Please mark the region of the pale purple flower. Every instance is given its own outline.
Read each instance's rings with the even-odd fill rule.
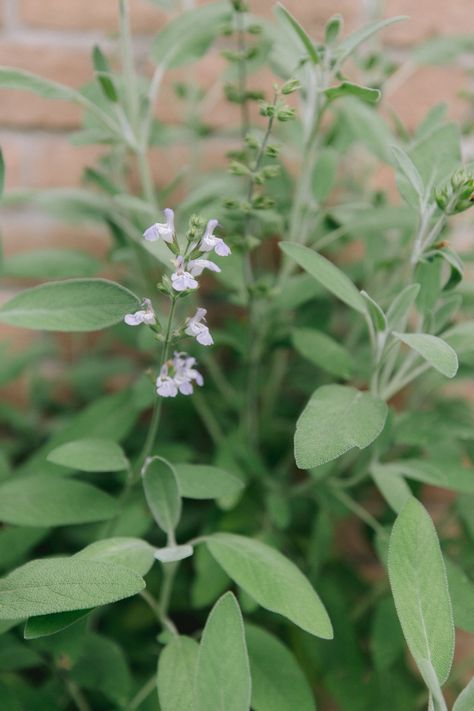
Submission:
[[[193,393],[193,387],[192,382],[194,381],[201,387],[204,383],[202,375],[193,367],[196,363],[196,359],[187,355],[186,353],[182,353],[174,352],[173,365],[175,370],[174,381],[178,388],[180,393],[184,395],[189,395]]]
[[[156,325],[156,319],[152,304],[149,298],[144,298],[142,305],[143,309],[136,312],[132,314],[125,314],[124,320],[126,324],[132,326],[136,326],[141,324],[152,325]]]
[[[174,211],[167,207],[164,211],[166,219],[166,223],[156,223],[150,226],[144,233],[145,240],[150,241],[156,241],[160,239],[168,243],[172,243],[174,238]]]
[[[171,276],[172,287],[179,292],[198,288],[199,284],[190,272],[186,270],[184,263],[184,256],[178,256],[175,261],[176,271]]]
[[[199,247],[202,252],[209,252],[213,250],[220,256],[227,256],[231,254],[231,250],[225,243],[223,239],[214,235],[214,231],[218,225],[218,221],[214,219],[208,221],[208,223]]]
[[[210,271],[219,272],[221,271],[220,267],[213,261],[202,258],[198,258],[189,261],[187,265],[188,270],[191,274],[191,275],[196,277],[201,275],[204,269],[209,269]]]
[[[203,308],[198,308],[194,316],[188,319],[187,320],[187,326],[185,330],[186,334],[196,338],[197,342],[205,346],[212,345],[214,342],[208,328],[204,322],[207,311]]]
[[[168,365],[166,362],[162,367],[159,375],[156,381],[156,388],[157,394],[163,397],[175,397],[178,393],[178,389],[176,384],[173,378],[169,376],[168,371]]]

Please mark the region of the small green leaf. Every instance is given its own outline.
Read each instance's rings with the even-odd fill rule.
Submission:
[[[325,29],[325,40],[326,44],[334,44],[337,40],[343,28],[344,24],[343,18],[340,14],[336,14],[330,18],[326,24]]]
[[[288,242],[280,242],[281,249],[339,299],[364,315],[366,312],[366,308],[364,300],[355,286],[346,275],[331,262],[313,250],[305,246]]]
[[[125,709],[128,705],[131,688],[131,677],[124,651],[117,643],[110,639],[94,633],[89,632],[85,637],[80,657],[69,673],[74,681],[83,689],[97,691],[107,699],[113,702],[113,708]]]
[[[25,90],[39,95],[48,99],[77,100],[78,92],[66,86],[53,81],[41,78],[27,71],[6,66],[0,66],[0,86],[3,88]]]
[[[106,58],[98,46],[95,46],[92,55],[94,68],[96,77],[103,92],[105,97],[115,104],[118,100],[117,90],[114,83],[111,68]]]
[[[185,498],[200,499],[207,499],[220,498],[226,496],[230,496],[240,491],[244,486],[242,481],[233,475],[217,467],[205,465],[198,465],[182,463],[173,465],[181,495]]]
[[[101,490],[86,483],[45,474],[14,479],[8,481],[0,486],[0,520],[6,523],[25,526],[61,526],[107,520],[116,515],[118,509],[116,500]]]
[[[394,461],[377,466],[384,472],[386,476],[397,477],[403,476],[411,479],[443,488],[464,493],[474,493],[474,477],[471,469],[463,467],[455,463],[437,462],[430,460],[426,460],[411,458]]]
[[[8,619],[90,608],[111,603],[138,593],[146,586],[143,579],[131,569],[106,563],[82,560],[78,558],[55,558],[32,561],[14,571],[0,581],[0,619]]]
[[[420,289],[420,284],[412,284],[407,286],[401,291],[395,297],[387,311],[387,320],[390,330],[398,329],[399,330],[405,328],[409,313],[411,309],[414,305]]]
[[[211,554],[227,574],[231,578],[261,606],[285,617],[311,634],[326,639],[331,639],[333,634],[331,623],[327,613],[319,597],[307,579],[293,563],[276,550],[257,540],[233,534],[219,533],[208,537],[206,543]]]
[[[405,506],[394,524],[390,540],[388,567],[390,582],[398,616],[409,648],[422,673],[421,667],[427,660],[432,664],[440,684],[444,683],[448,677],[451,667],[454,649],[454,629],[451,604],[446,577],[446,571],[435,528],[430,517],[422,505],[413,496]]]
[[[193,689],[198,657],[199,645],[194,639],[184,636],[174,636],[160,654],[158,662],[157,683],[158,694],[161,711],[194,711]]]
[[[310,711],[315,711],[315,703],[313,694],[309,684],[291,652],[275,637],[265,630],[253,625],[245,625],[252,681],[252,710],[257,711]]]
[[[148,505],[158,526],[173,539],[175,529],[180,519],[182,503],[176,474],[172,465],[161,457],[153,457],[146,465],[142,473],[144,491]]]
[[[417,333],[412,334],[393,332],[396,337],[415,351],[425,360],[440,373],[449,378],[453,378],[456,374],[458,369],[458,360],[457,355],[453,348],[441,338],[429,334]]]
[[[410,488],[403,478],[399,476],[388,467],[382,464],[374,464],[371,468],[371,474],[380,492],[389,505],[396,513],[400,513],[406,503],[412,494]]]
[[[363,43],[372,36],[388,26],[406,19],[406,16],[397,16],[387,19],[378,21],[365,25],[364,27],[348,36],[338,47],[337,54],[338,64],[341,65],[354,51],[359,45]]]
[[[394,144],[391,148],[393,154],[400,169],[409,182],[412,187],[420,198],[423,198],[425,190],[421,177],[416,167],[407,153]]]
[[[360,85],[348,81],[344,81],[337,86],[326,89],[324,93],[327,97],[331,101],[341,97],[354,96],[361,100],[371,104],[378,103],[381,97],[381,93],[380,90]]]
[[[303,48],[314,65],[318,64],[320,60],[314,44],[313,42],[301,25],[291,13],[279,2],[276,4],[276,11],[279,16],[283,18],[299,39]]]
[[[237,601],[232,593],[228,592],[219,599],[211,611],[205,626],[199,648],[194,691],[194,711],[250,711],[251,682],[242,615]]]
[[[292,333],[292,340],[294,348],[304,357],[317,366],[338,377],[347,379],[351,376],[354,366],[353,360],[350,354],[344,347],[324,333],[313,329],[305,328],[297,328]]]
[[[387,327],[387,320],[385,315],[382,309],[377,302],[368,295],[366,291],[360,291],[361,294],[367,304],[367,309],[373,324],[376,331],[382,332],[386,331]]]
[[[22,292],[14,297],[0,308],[0,322],[24,328],[52,331],[74,332],[100,330],[121,321],[126,313],[136,311],[140,306],[140,300],[133,293],[116,283],[101,279],[75,279],[63,281],[47,283]]]
[[[121,447],[114,440],[89,438],[72,441],[62,445],[54,449],[49,453],[47,458],[50,462],[70,468],[88,472],[105,472],[122,471],[128,467],[128,461]]]
[[[90,277],[97,273],[101,267],[100,263],[94,256],[76,250],[64,249],[47,249],[42,250],[31,250],[12,255],[5,260],[3,267],[4,276],[38,279],[73,278],[78,277]]]
[[[295,457],[297,465],[300,469],[308,469],[319,466],[336,458],[355,447],[362,449],[368,446],[376,439],[383,429],[388,411],[387,406],[383,401],[367,393],[359,391],[351,387],[336,385],[327,385],[316,390],[297,421],[295,437]]]
[[[452,711],[471,711],[474,707],[474,679],[473,677],[469,683],[457,698]]]

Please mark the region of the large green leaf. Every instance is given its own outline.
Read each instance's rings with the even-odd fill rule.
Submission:
[[[252,681],[252,709],[258,711],[315,711],[315,703],[312,691],[304,675],[290,651],[275,637],[265,630],[253,625],[246,625],[246,636],[249,656]]]
[[[174,469],[170,463],[160,457],[155,457],[147,463],[142,473],[143,485],[147,502],[155,520],[162,530],[170,536],[174,535],[174,531],[179,521],[181,514],[182,503],[176,475]]]
[[[326,639],[332,638],[333,632],[329,617],[319,597],[307,579],[293,563],[276,550],[257,540],[234,534],[220,533],[207,537],[206,542],[211,554],[229,576],[263,607],[284,616],[303,629],[316,636]]]
[[[280,242],[280,248],[298,264],[322,284],[328,290],[345,303],[361,313],[366,314],[366,306],[364,300],[355,286],[347,276],[337,267],[327,259],[313,250],[305,246],[289,242]]]
[[[81,688],[96,691],[114,703],[113,707],[123,709],[127,708],[130,695],[132,681],[124,651],[114,640],[89,632],[85,637],[80,657],[70,673],[72,678]]]
[[[418,481],[440,487],[464,493],[474,493],[474,474],[472,470],[461,466],[455,463],[437,462],[418,459],[404,459],[377,466],[377,469],[382,471],[388,477],[394,478],[402,476]]]
[[[435,529],[431,519],[421,503],[412,497],[407,503],[395,522],[390,539],[388,566],[391,587],[399,619],[409,648],[422,673],[424,664],[428,661],[432,664],[440,684],[444,683],[448,677],[451,667],[454,649],[454,628],[452,611],[446,576],[446,571]]]
[[[224,470],[217,467],[205,465],[183,464],[173,464],[181,495],[186,498],[199,499],[209,499],[218,498],[235,494],[243,488],[243,482],[233,475]]]
[[[161,653],[158,662],[157,685],[161,711],[194,711],[193,695],[194,687],[194,681],[198,659],[199,645],[194,639],[184,636],[174,636]]]
[[[194,711],[249,711],[251,694],[251,681],[242,616],[237,602],[233,594],[229,592],[221,597],[212,609],[205,626],[199,648],[194,691]]]
[[[128,461],[122,449],[117,443],[112,440],[95,438],[75,440],[59,446],[50,452],[47,458],[50,462],[70,468],[88,472],[107,472],[120,471],[126,469],[128,465]]]
[[[390,469],[390,465],[377,464],[373,464],[371,468],[371,474],[380,492],[389,505],[396,513],[400,512],[412,494],[410,488],[403,477],[399,476]]]
[[[31,250],[27,252],[22,252],[11,256],[6,259],[3,266],[3,275],[23,278],[44,279],[87,277],[93,276],[100,270],[101,264],[94,256],[76,250],[62,249],[51,249],[47,250]]]
[[[307,469],[319,466],[340,456],[354,447],[362,449],[370,445],[382,431],[388,411],[385,402],[365,392],[361,392],[351,387],[336,385],[327,385],[316,390],[297,421],[295,437],[295,457],[298,468]]]
[[[347,379],[352,373],[354,364],[350,353],[336,341],[331,338],[326,334],[316,330],[307,328],[297,328],[292,333],[292,341],[295,348],[300,354],[311,362],[335,376]]]
[[[0,520],[6,523],[27,526],[55,526],[85,523],[110,519],[118,512],[117,501],[101,490],[86,483],[50,475],[40,475],[24,477],[8,481],[0,486]]]
[[[78,610],[111,603],[138,593],[146,586],[143,580],[135,571],[122,566],[76,558],[55,558],[32,561],[14,571],[0,581],[0,619],[8,619],[73,610]]]
[[[24,70],[6,66],[0,66],[0,87],[11,89],[26,90],[49,99],[78,100],[78,92],[66,86],[50,80],[44,79]]]
[[[417,352],[426,361],[439,372],[449,378],[453,378],[456,374],[458,369],[458,359],[456,353],[452,347],[442,339],[436,336],[420,333],[402,333],[394,332],[394,335],[401,341]]]
[[[126,313],[136,311],[140,305],[140,301],[133,293],[116,283],[101,279],[74,279],[63,281],[47,283],[22,292],[14,297],[0,308],[0,322],[31,329],[72,332],[100,330],[121,321]]]
[[[78,558],[92,560],[99,562],[114,563],[131,569],[142,576],[146,575],[154,563],[154,548],[144,540],[138,538],[122,537],[115,537],[96,541],[90,544],[85,548],[75,554],[74,558]]]

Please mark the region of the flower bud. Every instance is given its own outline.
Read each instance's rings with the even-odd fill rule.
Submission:
[[[301,84],[299,80],[295,78],[289,80],[282,86],[280,90],[282,94],[287,95],[292,93],[300,89],[301,88]]]
[[[296,117],[296,110],[288,106],[284,106],[279,108],[276,114],[277,121],[284,122],[292,120]]]

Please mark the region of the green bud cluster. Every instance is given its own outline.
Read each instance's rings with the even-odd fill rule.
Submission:
[[[438,206],[446,215],[453,215],[464,211],[470,208],[474,203],[474,176],[463,169],[454,173],[449,182],[449,183],[435,191],[435,199]]]

